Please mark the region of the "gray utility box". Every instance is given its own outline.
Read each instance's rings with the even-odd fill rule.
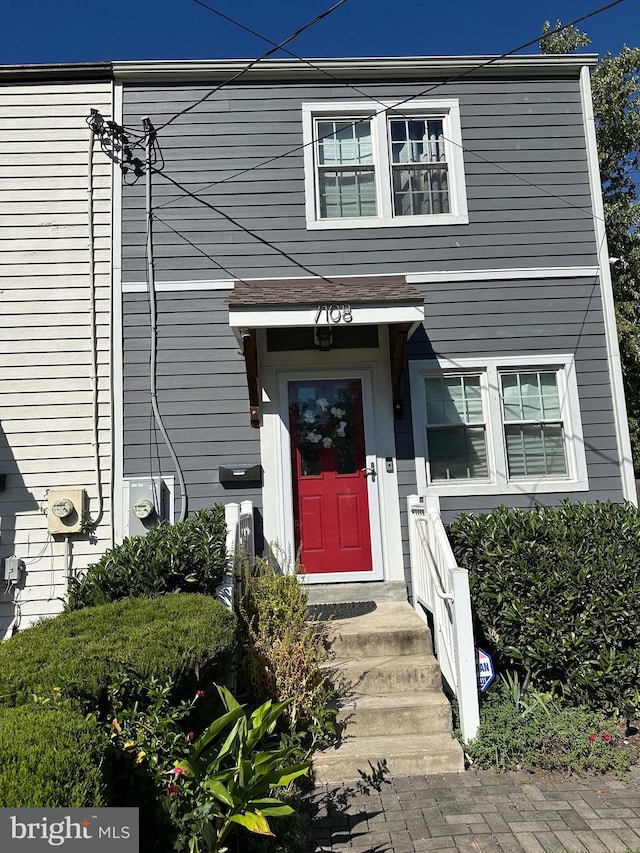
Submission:
[[[161,520],[173,522],[173,478],[151,477],[130,477],[124,479],[124,487],[123,503],[124,519],[123,532],[125,536],[131,536],[144,535]]]

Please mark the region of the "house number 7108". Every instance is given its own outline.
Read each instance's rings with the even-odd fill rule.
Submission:
[[[351,323],[353,318],[350,304],[319,304],[317,310],[315,320],[316,325],[323,322],[329,325],[335,325],[342,322],[347,323]]]

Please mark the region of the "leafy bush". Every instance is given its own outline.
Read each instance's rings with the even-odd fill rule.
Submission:
[[[223,505],[217,505],[213,508],[203,509],[186,520],[172,525],[162,521],[144,536],[131,537],[103,555],[99,562],[89,567],[84,577],[70,579],[66,609],[73,610],[135,596],[156,596],[175,591],[212,594],[221,582],[226,566],[226,525]]]
[[[56,694],[74,700],[83,711],[108,712],[108,686],[124,667],[144,682],[154,677],[175,682],[176,698],[191,696],[202,683],[222,677],[229,665],[235,648],[236,618],[220,604],[208,596],[174,594],[152,599],[131,599],[66,613],[29,628],[0,644],[0,704],[17,705],[27,703],[32,696],[49,697]]]
[[[297,572],[283,573],[265,560],[257,560],[253,573],[245,573],[243,581],[243,593],[239,610],[239,625],[242,637],[239,676],[258,702],[269,700],[280,701],[293,698],[286,712],[291,731],[308,731],[315,746],[328,742],[335,733],[335,711],[332,706],[334,691],[321,665],[326,656],[326,633],[320,624],[309,619],[306,590],[299,581]]]
[[[95,721],[62,709],[22,708],[0,708],[0,807],[96,807],[107,805],[100,767],[108,739]]]
[[[587,504],[565,502],[561,507],[512,510],[502,507],[486,515],[463,516],[448,527],[448,534],[459,564],[469,570],[471,595],[477,623],[476,636],[496,656],[499,668],[532,672],[540,689],[560,691],[569,702],[598,710],[619,708],[624,701],[632,698],[640,679],[640,514],[633,506],[609,503]]]
[[[211,692],[218,697],[218,714],[201,735],[186,730],[184,723],[194,706],[199,706],[205,698],[197,694],[190,702],[170,703],[170,685],[153,682],[146,686],[145,709],[121,707],[122,685],[117,685],[112,694],[118,725],[111,739],[112,775],[117,782],[118,804],[139,806],[143,823],[147,828],[143,842],[143,851],[158,851],[202,849],[217,851],[226,836],[235,831],[271,833],[267,817],[288,817],[290,834],[297,828],[293,821],[295,814],[286,794],[275,797],[271,789],[285,786],[307,772],[310,761],[299,761],[297,744],[283,743],[274,732],[278,720],[288,704],[267,702],[250,714],[245,712],[228,690],[217,685]],[[241,845],[232,849],[253,849],[244,836]],[[202,840],[205,848],[191,847]]]
[[[618,725],[605,722],[602,714],[579,708],[560,707],[539,702],[528,705],[524,710],[515,704],[508,690],[501,685],[488,696],[481,709],[481,722],[477,737],[466,746],[467,752],[478,767],[500,770],[526,769],[532,771],[541,769],[575,774],[615,772],[622,775],[634,761],[633,750],[622,745],[623,735]]]
[[[217,687],[225,710],[193,744],[186,757],[176,762],[170,782],[165,787],[171,817],[182,829],[182,838],[189,841],[189,850],[200,850],[200,842],[208,852],[221,853],[229,848],[221,846],[228,835],[239,827],[262,836],[273,835],[268,818],[292,815],[294,809],[275,793],[309,771],[310,760],[300,762],[296,744],[279,742],[274,736],[278,720],[290,702],[272,703],[270,699],[248,715],[228,690]]]

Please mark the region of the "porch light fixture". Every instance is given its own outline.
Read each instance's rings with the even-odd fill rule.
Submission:
[[[333,342],[332,328],[329,326],[324,327],[314,327],[314,342],[320,351],[329,351]]]

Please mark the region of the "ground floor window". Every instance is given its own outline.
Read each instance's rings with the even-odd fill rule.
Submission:
[[[544,356],[534,358],[437,360],[411,363],[412,402],[419,484],[441,494],[460,492],[551,491],[587,489],[587,480],[575,369],[572,356]]]

